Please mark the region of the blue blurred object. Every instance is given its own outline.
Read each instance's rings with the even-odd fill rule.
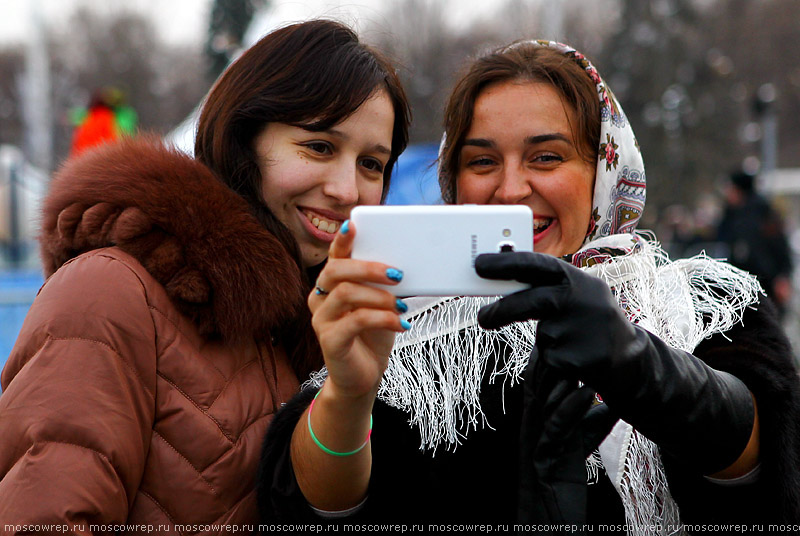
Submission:
[[[441,196],[438,181],[436,161],[438,156],[438,144],[418,144],[409,146],[406,150],[398,159],[394,169],[386,204],[391,205],[419,205],[442,204]]]
[[[30,270],[13,270],[9,271],[0,271],[0,368],[3,367],[12,349],[29,308],[43,282],[43,277],[40,271]]]

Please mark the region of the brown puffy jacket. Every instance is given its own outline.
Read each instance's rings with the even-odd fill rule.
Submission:
[[[10,534],[32,529],[37,533],[57,532],[50,524],[65,524],[73,533],[114,533],[224,534],[251,529],[256,522],[254,480],[262,439],[274,412],[298,390],[298,380],[280,341],[305,306],[305,290],[298,267],[275,236],[264,229],[250,213],[246,204],[199,162],[147,140],[131,140],[89,153],[67,164],[55,177],[44,208],[41,246],[47,279],[33,304],[2,375],[0,403],[0,532]]]

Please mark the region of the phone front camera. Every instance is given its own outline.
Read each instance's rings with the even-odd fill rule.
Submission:
[[[503,242],[499,244],[499,250],[501,253],[510,252],[514,252],[515,250],[515,245],[511,242]]]
[[[511,230],[509,229],[504,229],[502,232],[503,237],[510,237],[511,235]]]

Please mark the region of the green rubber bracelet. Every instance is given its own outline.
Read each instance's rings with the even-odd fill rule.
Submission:
[[[365,442],[357,448],[348,452],[340,452],[334,451],[322,444],[313,431],[311,424],[311,415],[314,404],[321,391],[321,389],[315,396],[309,407],[308,416],[307,420],[309,433],[312,439],[319,448],[324,452],[330,455],[340,457],[345,457],[353,455],[363,450],[370,441],[373,425],[373,416],[370,414],[370,424],[368,433]]]

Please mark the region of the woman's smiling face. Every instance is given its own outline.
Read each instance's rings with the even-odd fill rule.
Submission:
[[[327,256],[329,247],[343,221],[348,219],[353,207],[364,204],[379,204],[382,196],[384,169],[391,155],[394,109],[386,90],[379,90],[347,118],[327,130],[313,131],[297,126],[280,123],[269,123],[255,139],[254,145],[262,178],[262,194],[268,208],[291,232],[299,245],[303,264],[306,268],[321,263]]]
[[[589,228],[595,172],[595,165],[586,161],[579,153],[572,127],[575,123],[573,109],[565,103],[557,89],[546,83],[513,80],[490,85],[476,99],[472,121],[460,151],[456,187],[458,203],[491,204],[521,204],[529,206],[534,214],[534,251],[561,256],[576,252],[583,242]]]

